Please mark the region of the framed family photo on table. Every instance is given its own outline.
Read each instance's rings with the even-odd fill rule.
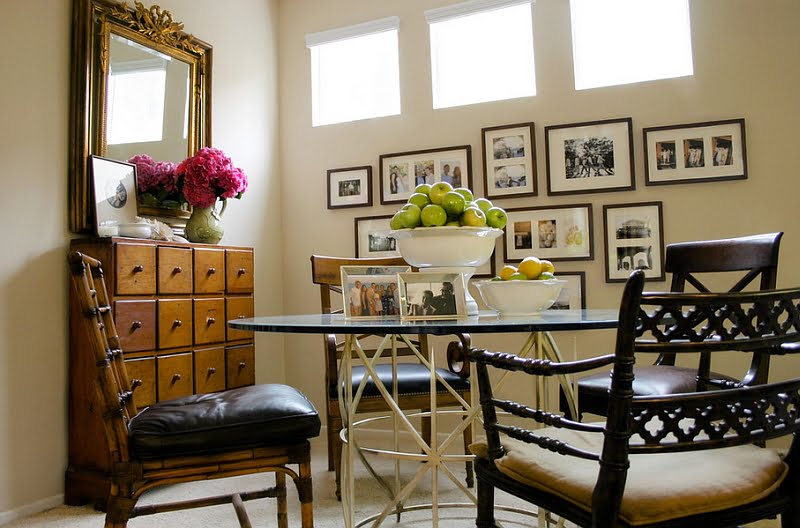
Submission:
[[[327,171],[327,205],[328,209],[360,207],[372,206],[372,166],[360,166],[337,169],[331,169]]]
[[[506,197],[533,196],[538,195],[537,182],[534,122],[510,125],[482,128],[484,184],[486,198],[494,199]]]
[[[396,241],[390,234],[391,230],[390,226],[390,222],[392,215],[377,215],[379,216],[361,217],[354,218],[355,240],[355,254],[357,258],[370,257],[388,257],[401,256],[397,249]]]
[[[634,171],[634,160],[631,117],[599,121],[557,125],[545,127],[547,178],[547,187],[548,195],[561,195],[632,190],[635,188]]]
[[[400,315],[400,299],[398,283],[398,273],[411,272],[411,266],[341,266],[341,280],[343,300],[343,311],[346,318],[359,319],[390,317],[396,317]]]
[[[565,260],[593,260],[592,219],[592,204],[572,205],[507,209],[508,222],[503,233],[503,237],[506,262],[521,262],[525,257],[533,255],[543,259],[554,261]]]
[[[381,204],[400,203],[405,202],[413,192],[417,185],[424,183],[432,185],[442,181],[449,183],[455,188],[464,187],[472,188],[471,145],[463,145],[382,155],[379,158]]]
[[[398,279],[400,294],[401,318],[410,320],[419,319],[455,319],[467,316],[465,289],[463,274],[456,272],[437,273],[433,272],[398,273]]]
[[[646,185],[661,185],[747,179],[747,173],[744,118],[719,121],[644,128],[645,178]]]
[[[603,205],[606,263],[606,282],[625,282],[634,269],[644,269],[646,280],[664,280],[665,276],[663,265],[663,240],[662,201],[609,205]]]

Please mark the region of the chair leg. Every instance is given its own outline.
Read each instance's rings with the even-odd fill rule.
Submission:
[[[477,487],[477,507],[476,528],[498,528],[494,516],[494,487],[478,478]]]
[[[126,496],[119,496],[119,490],[113,490],[113,485],[111,495],[108,500],[105,522],[105,528],[126,528],[127,524],[137,500]]]
[[[465,481],[468,488],[472,488],[474,485],[474,475],[473,464],[472,460],[468,460],[465,464],[466,468],[466,477]],[[469,455],[469,446],[472,440],[472,426],[468,425],[463,431],[464,453]]]
[[[298,464],[299,478],[294,481],[297,488],[299,500],[301,504],[301,528],[313,528],[313,491],[311,471],[310,454],[309,459]]]
[[[340,435],[343,426],[341,418],[337,416],[330,415],[329,417],[327,438],[328,442],[329,460],[329,471],[331,462],[333,462],[333,469],[335,473],[335,495],[337,500],[341,501],[341,471],[342,445]]]
[[[278,528],[288,528],[288,512],[286,486],[286,474],[280,471],[276,471],[275,476],[277,492],[277,520]]]

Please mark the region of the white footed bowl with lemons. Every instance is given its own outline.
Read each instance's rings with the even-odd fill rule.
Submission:
[[[538,316],[540,312],[549,308],[555,303],[566,281],[558,279],[554,276],[555,268],[551,262],[531,256],[526,258],[517,266],[507,265],[502,268],[498,276],[490,280],[475,282],[477,287],[484,302],[488,307],[497,311],[503,316]]]

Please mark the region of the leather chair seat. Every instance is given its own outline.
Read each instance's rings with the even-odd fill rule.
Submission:
[[[647,365],[639,367],[634,367],[633,391],[635,396],[654,395],[652,396],[697,392],[697,369],[684,367],[661,365]],[[583,377],[579,381],[579,406],[581,397],[593,398],[598,397],[607,402],[610,385],[610,375],[608,371]],[[712,372],[709,377],[716,379],[737,380],[728,376]]]
[[[398,392],[403,395],[428,394],[430,389],[430,372],[425,365],[413,363],[398,363],[397,368]],[[462,391],[469,390],[470,384],[468,379],[461,378],[458,374],[452,372],[447,369],[436,369],[438,376],[445,381],[456,391]],[[392,366],[388,364],[380,364],[375,366],[376,373],[385,387],[391,392],[392,382]],[[363,366],[353,366],[351,379],[353,393],[357,390],[366,370]],[[362,397],[378,397],[380,393],[373,379],[369,376]],[[444,393],[448,390],[437,380],[437,393]],[[331,390],[331,398],[337,397],[335,384]]]
[[[318,436],[321,424],[317,411],[312,403],[297,389],[283,384],[263,384],[233,389],[217,393],[199,394],[157,403],[143,410],[131,419],[129,426],[130,448],[138,459],[149,459],[176,456],[192,456],[274,445],[286,445]]]

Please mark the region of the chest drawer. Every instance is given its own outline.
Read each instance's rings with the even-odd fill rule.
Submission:
[[[188,248],[158,247],[158,294],[189,294],[192,292],[193,284],[192,272],[193,268],[192,263],[192,250]]]
[[[193,336],[192,329],[192,299],[159,299],[157,302],[158,330],[158,348],[171,348],[191,345]]]
[[[222,293],[225,289],[225,254],[224,250],[216,249],[194,248],[194,291],[197,293]]]
[[[249,293],[253,292],[254,283],[253,276],[253,267],[254,263],[252,251],[236,250],[229,249],[225,251],[226,257],[225,269],[226,275],[226,291],[234,293]]]
[[[225,317],[226,321],[237,319],[254,317],[254,298],[250,296],[246,297],[226,297],[226,313]],[[231,328],[226,325],[227,336],[227,340],[250,339],[254,336],[252,331],[240,330]]]
[[[155,349],[156,344],[156,303],[152,300],[138,300],[134,301],[114,301],[115,322],[119,336],[122,349],[124,353]]]
[[[156,358],[158,370],[158,400],[161,401],[169,400],[193,394],[193,362],[191,353],[185,353],[159,357]]]
[[[147,358],[145,359],[139,359],[125,360],[125,366],[131,384],[134,388],[133,392],[135,404],[138,410],[156,403],[156,367],[154,358]]]
[[[195,393],[206,393],[224,390],[226,381],[225,376],[225,351],[223,346],[201,350],[195,350],[194,355],[194,371]]]
[[[244,345],[226,348],[226,385],[228,389],[244,386],[255,384],[254,349],[253,345]]]
[[[221,342],[225,340],[225,303],[224,298],[201,299],[194,299],[194,344],[204,344]]]
[[[116,294],[121,295],[151,295],[156,293],[156,246],[119,243],[116,247]]]

